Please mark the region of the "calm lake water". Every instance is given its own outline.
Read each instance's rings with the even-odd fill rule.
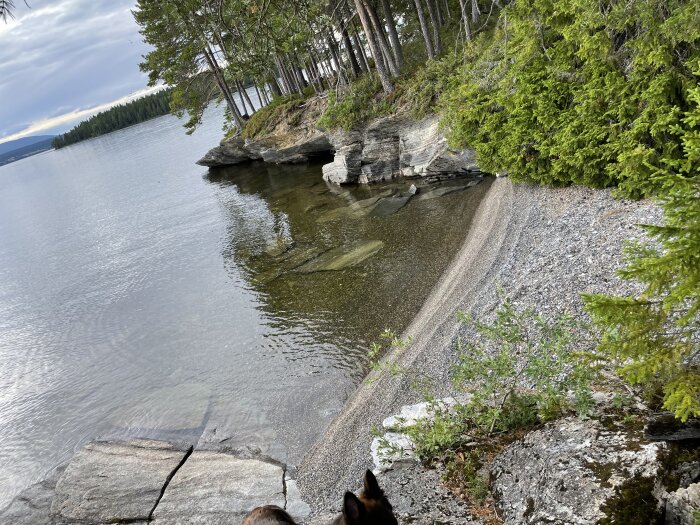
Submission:
[[[463,182],[428,188],[394,214],[392,193],[405,191],[410,183],[351,190],[327,186],[321,179],[320,164],[269,167],[259,163],[208,173],[193,163],[221,138],[221,113],[214,110],[199,131],[189,138],[175,117],[164,117],[90,141],[0,167],[0,465],[0,509],[21,490],[44,477],[89,439],[119,436],[163,437],[214,447],[249,448],[294,464],[300,460],[366,373],[365,348],[386,327],[400,331],[413,316],[464,238],[471,216],[488,182],[466,190]]]

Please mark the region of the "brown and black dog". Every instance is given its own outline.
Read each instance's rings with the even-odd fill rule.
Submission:
[[[397,521],[393,513],[392,507],[371,471],[367,469],[364,480],[364,487],[359,497],[349,491],[345,493],[342,514],[334,519],[330,525],[397,525]],[[263,506],[255,509],[246,516],[242,525],[297,525],[292,517],[284,510],[276,506]]]

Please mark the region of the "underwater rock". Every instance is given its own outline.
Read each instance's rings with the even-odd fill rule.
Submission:
[[[296,271],[303,273],[312,273],[326,271],[338,271],[358,265],[381,250],[384,246],[384,242],[377,240],[370,240],[353,246],[348,248],[344,247],[335,248],[299,267]]]

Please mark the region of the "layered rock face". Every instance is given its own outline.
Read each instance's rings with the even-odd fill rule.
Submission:
[[[303,131],[294,134],[276,135],[254,140],[245,140],[239,137],[234,137],[222,140],[220,145],[210,150],[197,164],[208,167],[221,167],[239,164],[253,160],[261,160],[271,163],[298,163],[308,161],[311,157],[327,153],[331,150],[331,145],[326,135],[317,130],[312,130],[308,133]]]
[[[399,114],[374,121],[361,130],[331,132],[329,137],[335,151],[334,161],[323,167],[323,177],[326,181],[338,184],[355,183],[363,184],[390,180],[399,177],[429,177],[440,179],[479,171],[476,161],[476,156],[474,150],[453,151],[448,147],[446,139],[440,130],[437,116],[431,116],[419,121],[412,119],[409,115]]]
[[[437,115],[418,121],[406,114],[400,114],[376,120],[358,130],[325,132],[315,128],[313,123],[307,122],[293,130],[284,129],[260,139],[244,140],[238,137],[224,139],[219,146],[209,151],[197,164],[209,167],[217,167],[233,165],[252,160],[262,160],[273,164],[306,162],[313,157],[334,151],[334,161],[323,166],[323,179],[334,184],[363,184],[385,181],[401,177],[422,177],[438,179],[450,178],[458,175],[479,172],[475,152],[471,150],[453,151],[448,147],[446,139],[440,130]]]

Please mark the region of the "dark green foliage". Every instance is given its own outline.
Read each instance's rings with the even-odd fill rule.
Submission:
[[[57,149],[71,144],[102,135],[166,114],[170,113],[170,90],[163,90],[127,103],[115,106],[106,111],[97,114],[82,122],[71,130],[54,138],[52,145]]]
[[[637,2],[577,0],[563,2],[552,0],[517,0],[503,9],[496,27],[467,45],[464,66],[455,79],[454,87],[441,101],[443,120],[449,129],[452,146],[472,146],[478,151],[480,166],[488,172],[507,171],[514,179],[555,185],[578,184],[596,187],[618,185],[622,194],[635,197],[652,194],[660,190],[653,176],[683,155],[680,142],[673,131],[690,102],[690,92],[698,83],[698,73],[693,71],[700,57],[700,9],[697,3],[687,0]]]
[[[672,142],[680,144],[681,154],[676,157],[661,159],[660,174],[655,180],[665,191],[659,202],[664,212],[663,224],[643,226],[654,242],[628,244],[625,253],[626,266],[619,272],[623,279],[640,282],[644,290],[637,296],[583,295],[587,308],[603,333],[598,349],[617,365],[619,373],[628,381],[644,385],[652,391],[658,387],[663,389],[664,407],[683,420],[693,415],[700,415],[700,85],[688,90],[689,108],[676,117],[678,122],[669,132]]]

